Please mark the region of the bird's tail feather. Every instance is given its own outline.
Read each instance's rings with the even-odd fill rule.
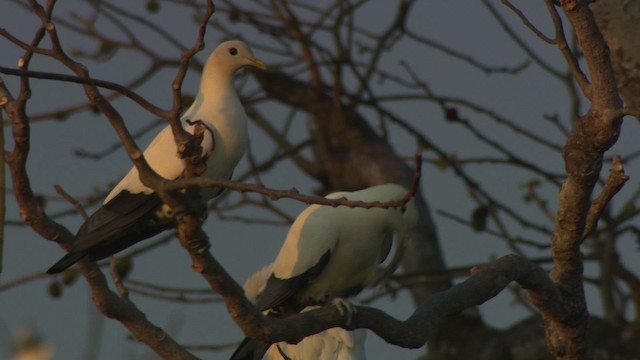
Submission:
[[[74,264],[87,254],[70,251],[69,253],[68,253],[52,266],[45,272],[48,274],[54,274],[59,273],[65,270]]]
[[[266,343],[261,342],[247,337],[241,343],[231,357],[231,360],[258,360],[262,359],[264,355],[271,345]]]

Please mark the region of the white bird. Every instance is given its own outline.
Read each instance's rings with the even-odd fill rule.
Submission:
[[[344,311],[344,299],[356,295],[364,288],[377,285],[394,271],[399,263],[402,251],[411,238],[411,233],[417,219],[417,212],[412,199],[402,207],[385,209],[376,207],[372,209],[311,205],[300,214],[291,226],[283,245],[273,264],[272,272],[264,287],[256,297],[256,306],[262,310],[268,310],[276,316],[285,316],[302,311],[307,306],[333,303]],[[401,200],[407,192],[401,185],[384,184],[353,192],[341,192],[330,194],[326,198],[334,199],[344,197],[350,200],[369,202],[379,201],[384,202]],[[251,339],[245,339],[230,359],[236,360],[247,359],[256,360],[261,358],[270,345]],[[390,251],[394,234],[400,242],[395,257],[387,267],[382,268],[378,265],[385,260]]]
[[[200,176],[217,179],[228,179],[246,150],[248,140],[247,117],[233,84],[234,73],[241,68],[247,66],[266,69],[264,63],[254,57],[247,45],[240,41],[228,41],[220,44],[209,57],[202,72],[199,92],[191,106],[181,117],[182,126],[190,133],[201,132],[202,157],[206,160],[206,170]],[[137,168],[133,167],[104,200],[103,204],[80,228],[74,240],[70,251],[46,272],[51,274],[61,272],[85,256],[94,261],[110,256],[140,241],[155,235],[175,225],[175,217],[170,208],[161,201],[160,197],[140,181]],[[168,126],[157,135],[144,152],[147,162],[163,178],[171,180],[181,177],[185,170],[185,161],[177,157],[177,147],[171,130]],[[217,196],[221,189],[203,189],[202,194],[205,200]]]
[[[272,344],[266,352],[267,359],[272,360],[281,360],[285,359],[298,360],[314,359],[319,360],[366,360],[365,349],[366,329],[358,329],[350,331],[341,328],[332,328],[317,334],[309,336],[305,338],[297,344],[290,344],[283,342]],[[244,286],[245,294],[250,301],[254,303],[258,295],[263,290],[268,278],[272,273],[272,265],[270,264],[255,273],[245,282]],[[318,307],[316,306],[308,306],[302,312],[309,311]]]

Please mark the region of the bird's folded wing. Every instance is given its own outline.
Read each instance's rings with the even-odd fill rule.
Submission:
[[[272,274],[267,281],[264,290],[259,295],[256,302],[256,307],[262,310],[270,309],[279,306],[285,302],[295,294],[305,288],[308,283],[319,275],[329,261],[331,256],[331,251],[327,250],[318,260],[316,264],[301,274],[290,278],[281,279]]]
[[[159,221],[159,219],[154,219],[154,209],[159,207],[163,204],[158,195],[154,193],[148,194],[141,193],[133,194],[127,191],[122,191],[100,208],[82,225],[77,234],[75,242],[78,245],[72,250],[80,252],[84,251],[104,242],[113,237],[120,236],[124,232],[128,231],[137,223],[141,226],[149,225],[148,222]]]

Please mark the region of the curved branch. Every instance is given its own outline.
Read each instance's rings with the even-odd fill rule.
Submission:
[[[315,334],[332,327],[343,327],[347,329],[366,328],[371,330],[387,342],[405,348],[417,348],[423,346],[436,331],[441,321],[468,308],[484,303],[494,297],[513,281],[517,282],[531,294],[546,299],[545,307],[554,311],[561,309],[562,298],[558,290],[541,267],[527,259],[516,255],[507,255],[472,271],[473,275],[463,282],[447,290],[434,295],[420,305],[408,319],[401,321],[375,308],[358,306],[349,326],[345,325],[346,320],[334,306],[327,306],[283,319],[264,316],[245,298],[242,289],[226,272],[209,252],[197,253],[190,251],[194,269],[202,274],[216,292],[222,295],[229,312],[246,336],[270,343],[285,341],[292,343],[297,343],[307,336]]]

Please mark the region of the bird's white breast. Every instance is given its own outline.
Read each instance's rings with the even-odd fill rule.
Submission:
[[[208,127],[214,134],[215,141],[209,131],[205,131],[202,143],[203,155],[208,154],[206,170],[202,176],[217,179],[229,179],[235,167],[245,152],[248,141],[248,134],[246,114],[237,96],[233,90],[207,102],[200,94],[189,109],[182,117],[183,128],[193,134],[195,127],[187,124],[186,120],[196,121],[200,120],[206,123]],[[166,179],[173,180],[182,175],[186,165],[184,161],[178,157],[176,144],[171,129],[167,126],[157,135],[144,152],[145,158],[151,167],[161,176]],[[151,189],[141,183],[137,169],[133,167],[129,172],[104,200],[105,204],[121,191],[126,190],[132,193],[153,193]],[[203,191],[204,198],[210,198],[218,191],[212,189]]]

